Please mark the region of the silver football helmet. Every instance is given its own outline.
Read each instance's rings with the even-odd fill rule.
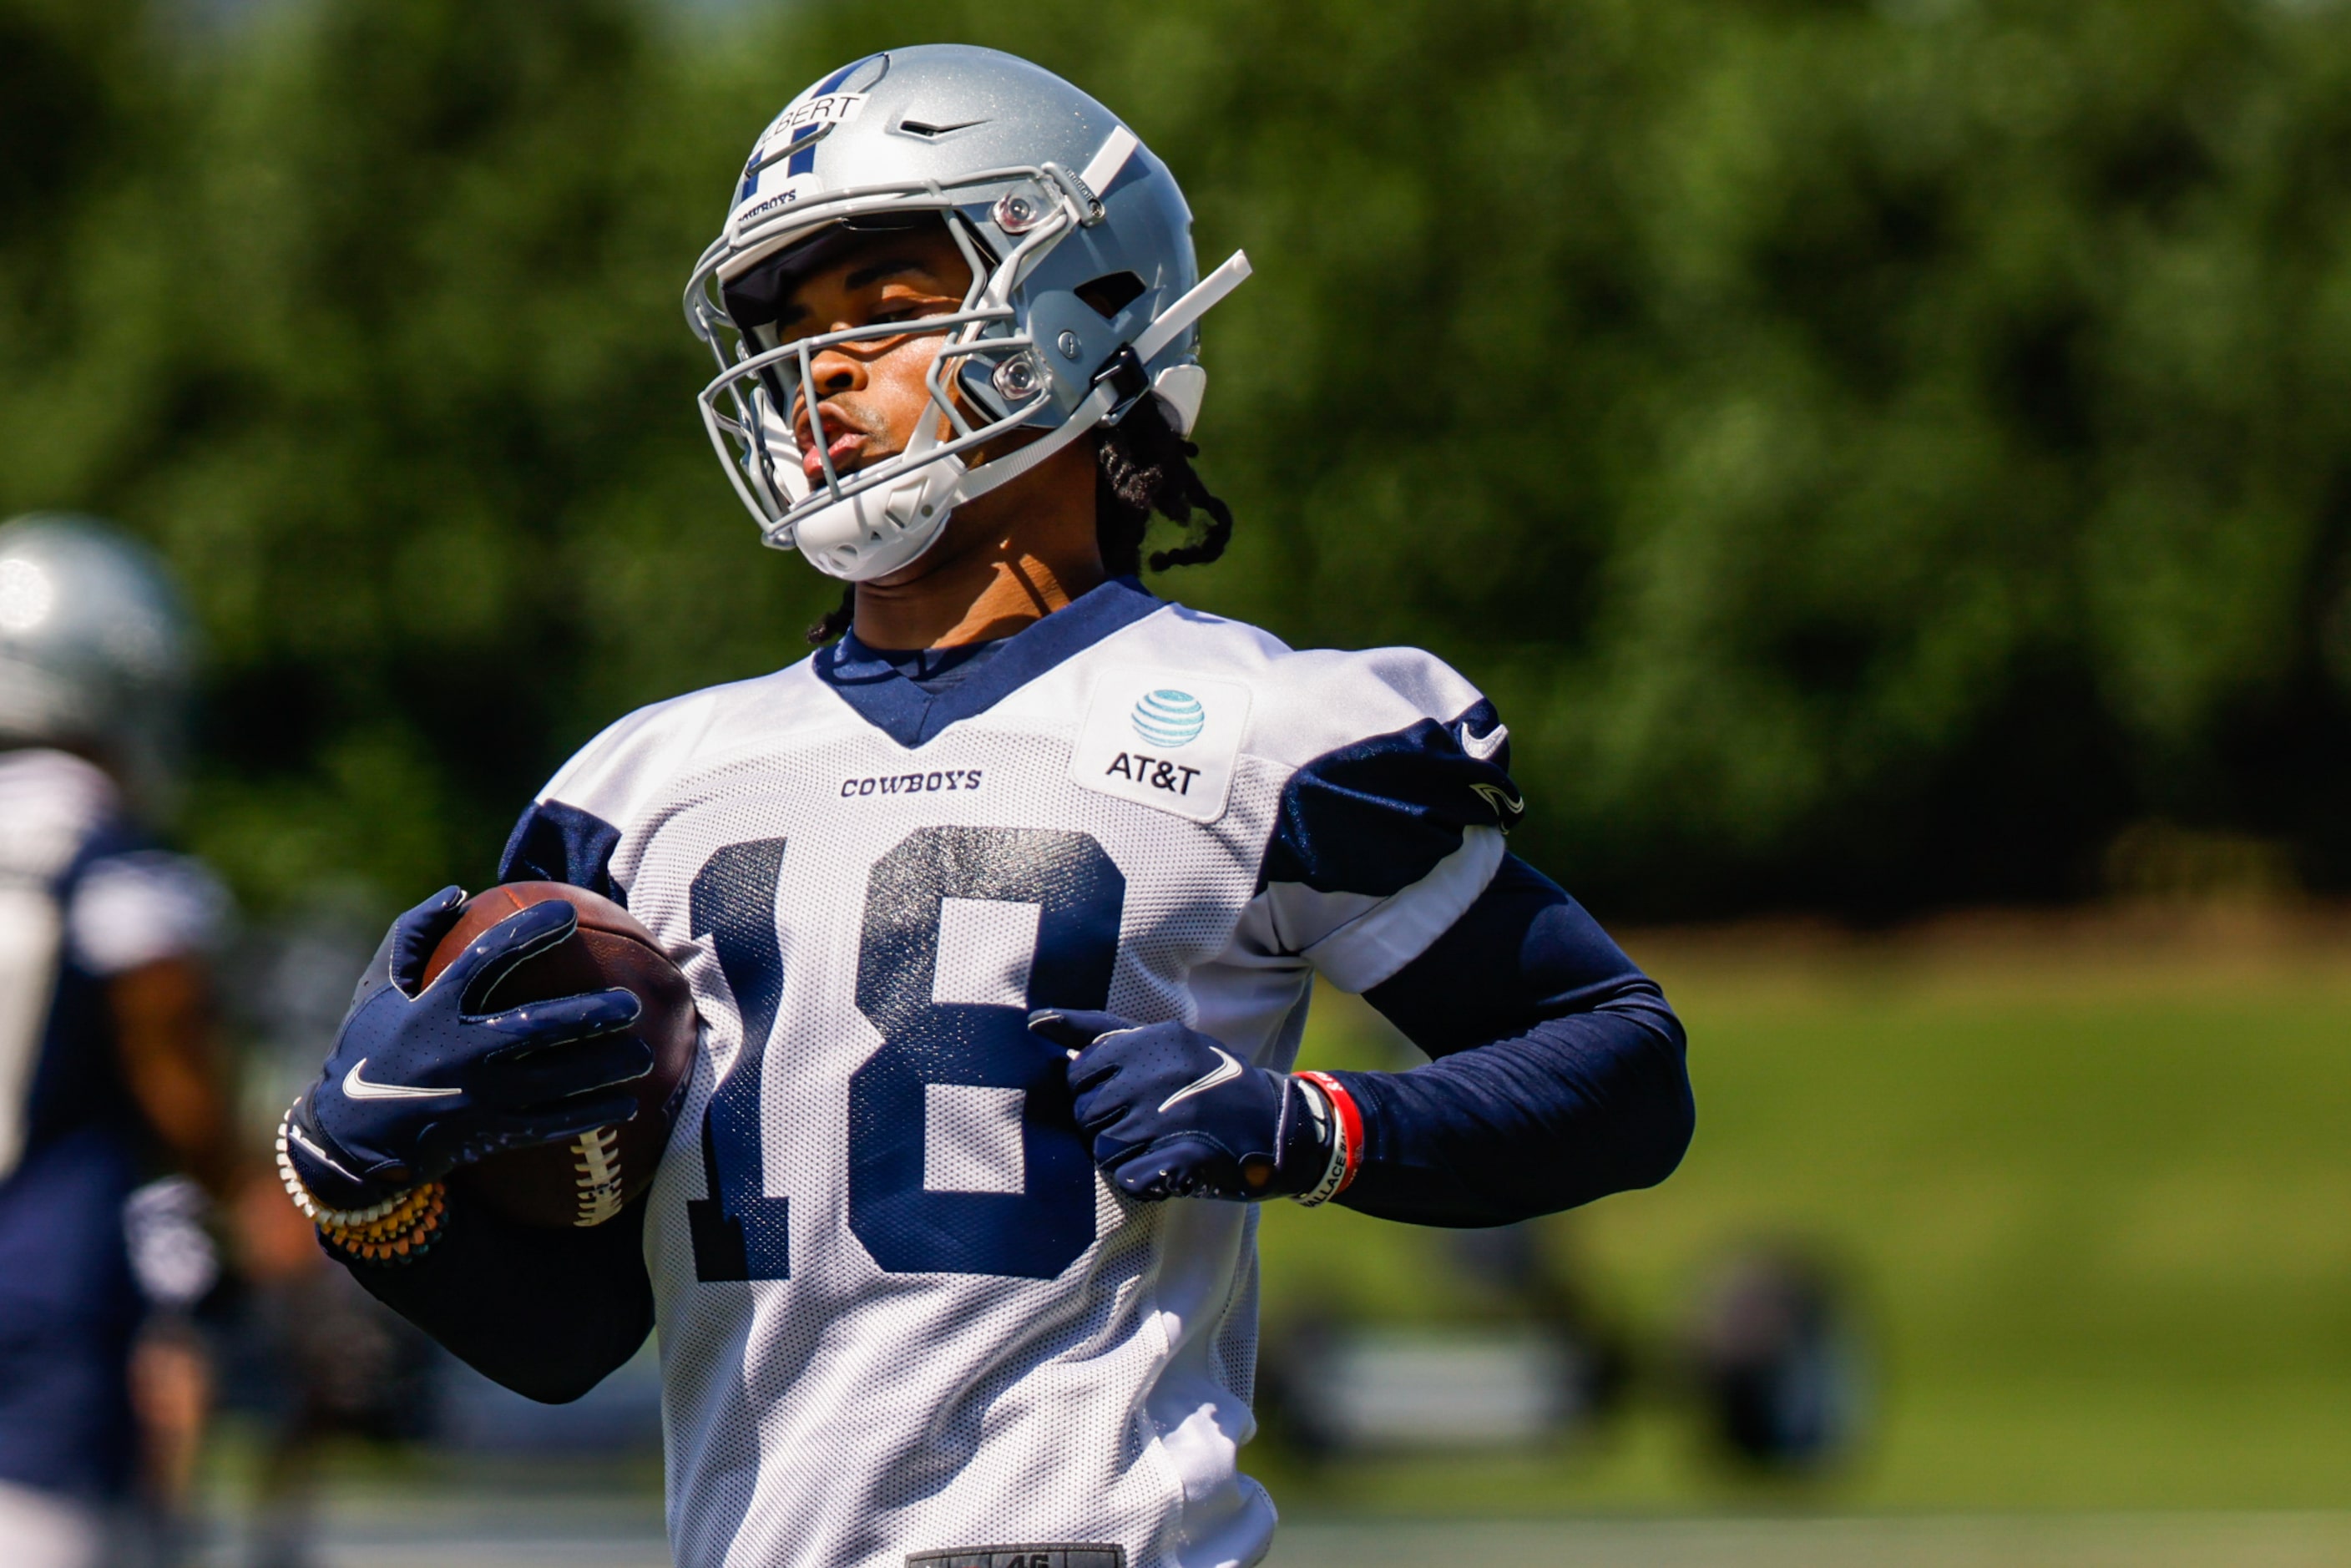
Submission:
[[[1249,271],[1239,253],[1205,280],[1198,278],[1187,206],[1171,173],[1107,109],[1058,77],[1016,57],[968,46],[925,46],[869,56],[834,71],[796,97],[755,142],[721,235],[704,253],[686,288],[686,315],[720,367],[699,401],[714,447],[770,547],[797,548],[823,572],[847,580],[869,580],[913,561],[935,540],[954,507],[1023,474],[1095,426],[1115,424],[1145,395],[1159,398],[1171,427],[1188,434],[1206,390],[1194,323]],[[773,312],[803,259],[812,267],[831,234],[942,222],[969,265],[974,283],[957,312],[783,340]],[[926,382],[939,420],[925,420],[904,451],[847,475],[834,470],[821,409],[808,409],[822,483],[807,475],[792,423],[815,356],[838,344],[914,332],[944,339]],[[965,455],[1018,428],[1047,433],[1010,454],[967,464]]]
[[[0,744],[55,744],[90,749],[115,768],[133,795],[153,810],[167,804],[183,737],[193,652],[188,619],[160,559],[147,548],[97,518],[37,513],[0,525]]]

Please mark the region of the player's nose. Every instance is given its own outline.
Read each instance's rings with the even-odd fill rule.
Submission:
[[[864,389],[868,382],[867,368],[862,361],[835,346],[813,355],[810,364],[810,378],[820,398]]]

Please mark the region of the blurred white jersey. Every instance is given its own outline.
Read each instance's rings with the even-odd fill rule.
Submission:
[[[935,691],[849,644],[778,673],[647,708],[608,730],[561,771],[517,831],[506,871],[606,886],[662,939],[691,977],[706,1030],[689,1095],[651,1200],[646,1243],[665,1376],[671,1534],[681,1564],[896,1568],[911,1556],[998,1565],[979,1549],[1025,1547],[1021,1568],[1207,1568],[1255,1562],[1271,1537],[1272,1504],[1235,1466],[1248,1436],[1256,1338],[1254,1209],[1216,1201],[1129,1202],[1098,1178],[1071,1116],[1062,1058],[1026,1032],[1029,1008],[1107,1009],[1141,1020],[1184,1019],[1263,1066],[1290,1067],[1314,972],[1359,991],[1394,974],[1458,918],[1502,861],[1500,825],[1515,813],[1491,710],[1455,672],[1416,650],[1295,653],[1258,630],[1160,602],[1123,579],[1038,623]]]
[[[110,1024],[99,1010],[82,1004],[76,989],[163,957],[204,951],[214,945],[226,915],[226,894],[199,862],[152,848],[127,825],[118,789],[103,771],[78,756],[46,747],[0,748],[0,1181],[15,1171],[31,1143],[113,1113]]]

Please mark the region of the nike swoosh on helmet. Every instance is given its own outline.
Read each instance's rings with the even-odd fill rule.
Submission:
[[[434,1088],[375,1082],[365,1080],[361,1074],[368,1060],[362,1057],[347,1073],[340,1086],[344,1094],[353,1100],[426,1099],[460,1096],[465,1091],[455,1087]]]
[[[1220,1063],[1196,1080],[1174,1092],[1157,1107],[1163,1113],[1176,1104],[1241,1076],[1244,1068],[1239,1061],[1220,1047],[1210,1047]]]

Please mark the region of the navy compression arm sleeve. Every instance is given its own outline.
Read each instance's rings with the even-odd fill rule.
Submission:
[[[453,1192],[446,1233],[420,1259],[390,1266],[356,1262],[347,1265],[364,1288],[482,1374],[513,1391],[549,1404],[578,1399],[632,1355],[653,1327],[653,1300],[642,1250],[645,1200],[642,1197],[604,1225],[584,1229],[538,1228],[515,1224]]]
[[[1685,1065],[1685,1032],[1658,989],[1563,890],[1511,856],[1472,907],[1427,950],[1365,997],[1436,1061],[1409,1071],[1337,1073],[1364,1112],[1366,1147],[1357,1178],[1337,1202],[1379,1217],[1432,1225],[1491,1226],[1564,1209],[1620,1190],[1656,1185],[1676,1167],[1693,1133],[1694,1107]]]

